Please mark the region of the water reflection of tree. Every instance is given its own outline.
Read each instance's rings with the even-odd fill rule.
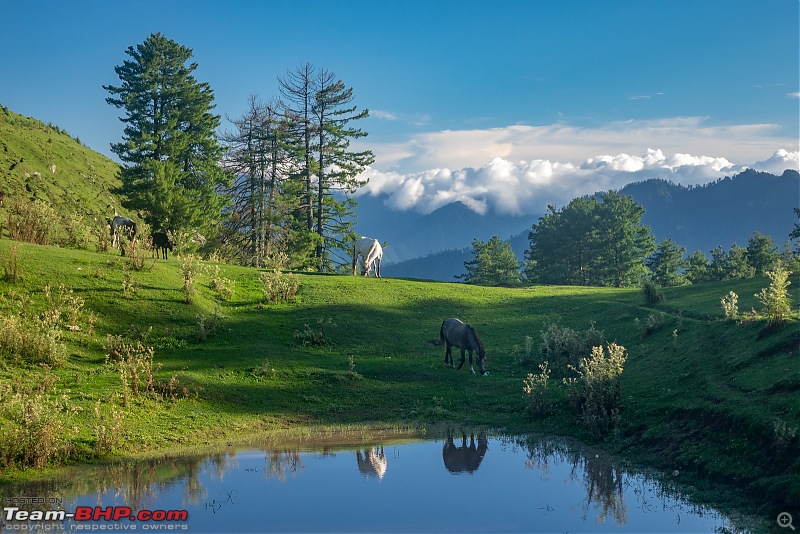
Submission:
[[[583,512],[584,522],[590,508],[593,503],[599,507],[599,514],[596,518],[597,524],[604,524],[610,512],[618,525],[626,525],[626,507],[623,496],[623,473],[610,461],[597,455],[585,455],[579,454],[573,459],[572,466],[573,472],[582,471],[587,495]]]
[[[276,478],[282,481],[286,480],[288,474],[294,475],[303,468],[301,454],[299,449],[288,449],[280,450],[276,449],[274,450],[265,450],[265,455],[263,473],[264,479]]]
[[[529,451],[525,467],[540,471],[542,480],[549,480],[552,463],[565,463],[571,466],[569,479],[577,481],[581,478],[586,491],[586,497],[583,509],[583,521],[594,504],[600,510],[596,519],[597,524],[603,524],[609,515],[613,516],[619,526],[627,523],[623,489],[624,473],[608,459],[597,454],[586,453],[568,446],[565,442],[556,438],[539,438],[529,437],[520,442]]]

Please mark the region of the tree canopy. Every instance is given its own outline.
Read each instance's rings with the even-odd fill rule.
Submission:
[[[485,285],[515,285],[522,282],[519,263],[509,243],[501,240],[498,236],[494,236],[487,242],[482,242],[476,239],[472,243],[474,258],[464,263],[467,273],[458,277],[464,279],[466,283]]]
[[[197,81],[193,74],[198,65],[191,62],[192,50],[158,33],[153,33],[142,43],[128,48],[125,53],[130,57],[114,69],[121,82],[120,86],[104,85],[104,89],[111,94],[105,101],[125,112],[120,119],[125,125],[122,142],[112,144],[111,149],[123,162],[121,191],[127,199],[126,208],[139,211],[154,229],[208,232],[219,222],[226,199],[220,192],[219,186],[227,183],[229,178],[220,165],[223,150],[217,139],[216,130],[220,123],[220,116],[213,114],[213,91],[207,83]]]
[[[529,233],[530,247],[526,253],[526,275],[529,280],[547,284],[594,285],[623,287],[637,285],[646,273],[645,260],[655,247],[655,241],[648,227],[640,223],[644,210],[629,196],[610,191],[597,196],[577,198],[560,210],[548,205],[549,213],[544,215]]]

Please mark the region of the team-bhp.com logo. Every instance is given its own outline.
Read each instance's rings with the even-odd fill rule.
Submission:
[[[95,522],[154,522],[160,524],[176,522],[186,522],[188,518],[188,510],[141,510],[135,511],[131,508],[126,506],[93,507],[85,506],[77,506],[74,512],[67,512],[63,510],[25,510],[12,506],[6,506],[3,510],[3,520],[17,522],[31,522],[35,521],[54,522],[70,520],[74,522],[72,526],[73,530],[90,530]],[[159,525],[142,525],[142,529],[158,530]]]

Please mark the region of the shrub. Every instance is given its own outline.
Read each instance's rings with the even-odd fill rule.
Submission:
[[[655,283],[651,281],[645,281],[643,285],[642,292],[645,304],[648,305],[653,305],[658,303],[664,301],[664,296],[662,291],[660,287]]]
[[[221,276],[219,265],[215,265],[213,272],[209,272],[210,280],[210,287],[218,296],[221,300],[228,301],[232,296],[235,285],[235,281]]]
[[[21,300],[17,315],[0,315],[0,353],[10,358],[13,362],[26,361],[32,363],[43,363],[51,366],[63,364],[65,348],[61,342],[61,331],[63,326],[69,326],[76,330],[80,313],[85,301],[80,297],[75,296],[61,284],[58,291],[55,295],[49,286],[45,286],[44,291],[47,304],[46,309],[37,315],[28,311],[29,302]]]
[[[99,399],[95,405],[94,411],[96,419],[95,430],[95,443],[94,447],[96,455],[103,455],[113,451],[119,448],[123,445],[122,431],[123,427],[124,411],[118,410],[112,405],[106,410],[101,410],[101,402]]]
[[[548,383],[551,372],[549,368],[549,363],[546,361],[539,365],[540,372],[536,374],[529,373],[524,381],[523,391],[527,397],[529,410],[538,415],[542,415],[546,414],[550,411],[551,403],[547,391]]]
[[[91,228],[87,225],[85,220],[78,214],[74,212],[67,212],[63,217],[63,227],[66,233],[65,237],[61,240],[63,245],[80,248],[87,249],[89,244],[92,233]]]
[[[52,463],[59,463],[61,459],[70,455],[72,448],[68,442],[68,435],[65,423],[65,413],[74,415],[75,411],[67,395],[55,395],[54,387],[59,378],[50,372],[50,367],[43,365],[44,373],[35,383],[30,385],[20,383],[0,385],[0,414],[7,422],[0,430],[0,466],[27,466],[42,468]]]
[[[303,331],[295,331],[294,336],[295,341],[300,344],[306,346],[325,346],[328,342],[325,331],[327,326],[336,326],[331,318],[318,318],[316,322],[317,328],[312,328],[309,324],[305,324]]]
[[[738,295],[734,291],[730,291],[728,295],[721,298],[721,306],[723,310],[725,318],[729,320],[734,320],[734,321],[739,319],[738,301]]]
[[[667,315],[661,311],[657,313],[650,313],[644,321],[640,321],[637,317],[634,321],[636,326],[639,331],[639,335],[641,340],[645,339],[649,335],[662,329],[666,323]]]
[[[22,241],[42,245],[48,245],[51,241],[51,231],[60,226],[60,218],[49,204],[41,200],[30,201],[15,199],[8,202],[8,223],[9,237],[14,240]]]
[[[182,275],[184,280],[184,284],[182,290],[185,296],[185,303],[190,304],[194,301],[196,289],[195,289],[196,277],[200,267],[198,258],[192,254],[181,256],[179,260]]]
[[[762,313],[769,321],[769,325],[779,325],[787,321],[791,313],[791,302],[788,293],[788,286],[790,282],[787,277],[792,273],[779,264],[773,271],[767,271],[765,274],[770,278],[771,282],[769,288],[763,288],[756,296],[763,306]]]
[[[264,298],[268,303],[287,302],[291,301],[295,296],[299,287],[300,279],[298,275],[282,273],[279,269],[260,273],[260,278],[262,285],[262,291]]]
[[[131,396],[138,397],[144,393],[150,392],[155,393],[155,385],[153,365],[154,349],[139,342],[127,344],[120,336],[114,336],[109,334],[107,339],[106,356],[107,362],[111,361],[116,365],[122,384],[122,406],[127,408]]]
[[[582,332],[574,330],[551,323],[541,334],[542,340],[540,351],[543,360],[553,363],[552,368],[560,376],[566,376],[569,368],[578,366],[580,359],[590,354],[593,346],[601,345],[604,341],[604,332],[595,328],[594,322],[587,330]]]
[[[197,318],[198,331],[197,338],[200,341],[206,341],[211,336],[217,333],[221,327],[221,323],[224,318],[218,305],[213,314],[209,316],[202,314],[198,315]]]
[[[578,377],[564,380],[568,388],[573,405],[582,423],[596,437],[602,437],[619,428],[621,403],[621,392],[620,381],[626,359],[625,347],[612,343],[607,346],[608,356],[602,346],[593,347],[590,357],[582,359],[580,365],[576,370]]]
[[[12,244],[9,257],[3,259],[3,271],[4,275],[3,279],[15,284],[22,279],[22,270],[19,265],[18,252],[18,243]],[[2,233],[2,229],[0,227],[0,234]]]

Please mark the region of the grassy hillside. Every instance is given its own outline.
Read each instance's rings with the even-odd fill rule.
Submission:
[[[108,158],[82,145],[59,128],[12,112],[0,105],[0,197],[18,197],[30,200],[40,199],[48,201],[59,214],[77,214],[89,219],[108,216],[110,211],[106,206],[110,204],[121,210],[121,205],[110,191],[119,186],[118,165]]]
[[[427,425],[451,421],[519,432],[554,432],[591,440],[563,403],[548,417],[533,417],[522,393],[523,378],[538,367],[541,332],[550,322],[585,330],[593,321],[606,339],[626,346],[629,356],[622,379],[623,409],[621,435],[607,440],[604,446],[653,465],[737,485],[762,504],[797,501],[800,488],[797,430],[800,426],[800,341],[796,321],[776,331],[765,331],[763,320],[740,324],[723,320],[718,300],[732,289],[740,295],[740,310],[760,307],[754,295],[768,280],[733,281],[667,290],[667,301],[653,308],[643,306],[639,290],[571,287],[490,288],[453,284],[341,276],[301,275],[297,298],[289,304],[266,304],[258,270],[206,263],[196,276],[196,296],[187,304],[179,259],[149,261],[138,271],[117,255],[30,245],[0,239],[0,261],[6,275],[0,282],[0,318],[28,333],[48,332],[46,310],[60,309],[59,339],[42,342],[62,349],[40,356],[18,356],[0,348],[0,460],[17,465],[86,459],[122,451],[164,448],[176,443],[235,438],[267,428],[364,423]],[[443,367],[443,349],[432,344],[443,318],[458,316],[476,326],[487,348],[488,377]],[[142,369],[121,374],[119,365],[105,360],[138,344],[154,349],[153,384]],[[234,281],[232,297],[225,301],[212,289],[214,277]],[[24,446],[53,451],[52,457],[25,456]],[[661,326],[644,336],[642,326],[652,314]],[[131,386],[138,371],[141,393],[135,397]],[[791,286],[794,303],[799,301],[797,276]],[[324,340],[322,345],[302,344],[313,339]],[[51,285],[49,300],[43,289]]]

